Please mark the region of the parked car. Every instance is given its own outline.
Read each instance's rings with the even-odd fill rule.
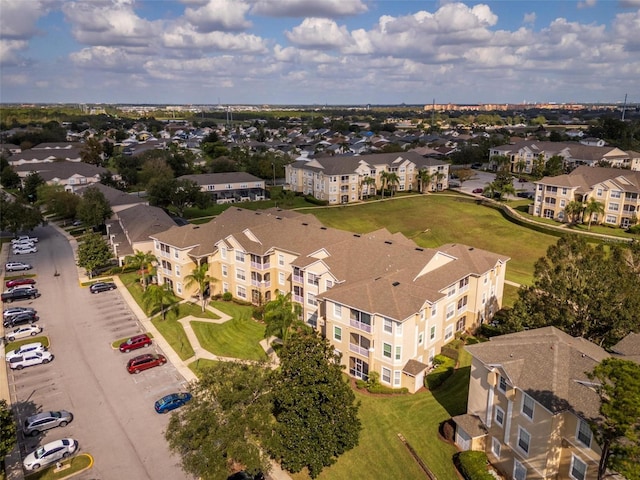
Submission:
[[[90,292],[93,294],[115,289],[117,288],[115,283],[111,282],[96,282],[90,286]]]
[[[24,270],[23,271],[29,270],[33,268],[30,264],[22,262],[10,262],[5,264],[5,270],[9,272]]]
[[[78,442],[71,438],[66,438],[48,443],[26,456],[23,462],[24,469],[28,471],[36,470],[43,466],[45,466],[67,457],[75,452],[78,447]]]
[[[183,393],[175,393],[167,395],[156,401],[154,406],[156,412],[161,414],[166,413],[175,409],[181,407],[191,400],[192,396],[189,392],[185,392]]]
[[[119,349],[122,353],[127,353],[132,350],[150,346],[152,342],[151,338],[146,334],[142,334],[131,337],[124,342],[120,344]]]
[[[12,316],[7,319],[3,319],[3,324],[4,328],[13,328],[18,326],[37,322],[39,320],[39,316],[35,313],[29,312],[23,312],[16,315]]]
[[[14,255],[20,255],[24,254],[37,253],[38,249],[34,246],[24,246],[17,245],[19,246],[14,247],[12,251]]]
[[[15,242],[14,244],[12,241],[12,249],[24,248],[29,247],[34,247],[35,243],[31,241],[24,240],[24,241]]]
[[[472,190],[472,193],[477,194],[479,194],[483,193],[484,189],[482,188],[476,188]]]
[[[17,339],[26,337],[31,336],[35,336],[42,332],[42,327],[38,325],[32,324],[27,324],[19,327],[5,334],[6,341],[12,342]]]
[[[38,243],[39,240],[38,237],[33,237],[22,235],[24,236],[19,236],[11,240],[12,245],[13,244],[15,243],[26,242],[24,241],[29,242]]]
[[[29,353],[36,352],[44,352],[48,349],[40,342],[35,342],[22,345],[19,348],[6,352],[6,361],[10,361],[12,358],[24,355]]]
[[[18,356],[11,358],[8,362],[11,369],[21,370],[26,367],[41,364],[46,364],[54,359],[54,355],[47,351],[44,352],[30,352],[23,355]]]
[[[28,285],[21,285],[13,286],[4,291],[7,292],[12,292],[20,289],[29,290],[33,290],[36,288],[35,286],[31,284],[26,284]]]
[[[522,192],[517,192],[517,197],[529,199],[533,199],[534,197],[534,192],[520,191]]]
[[[12,303],[14,300],[27,299],[34,299],[40,296],[40,294],[37,289],[33,288],[25,287],[15,287],[9,291],[3,292],[0,296],[2,302]]]
[[[482,167],[482,163],[474,163],[471,165],[471,169],[481,169]]]
[[[458,182],[449,182],[449,188],[460,188],[461,186],[462,185]]]
[[[165,364],[167,360],[163,355],[157,354],[144,354],[131,358],[127,363],[127,371],[132,374],[137,374],[144,370]]]
[[[37,313],[36,312],[36,310],[30,307],[12,307],[5,309],[3,312],[3,319],[7,319],[20,313],[27,312]]]
[[[52,411],[42,412],[28,417],[23,424],[23,431],[25,435],[31,436],[35,436],[46,430],[57,427],[64,427],[73,420],[73,414],[64,410],[59,411]]]
[[[37,282],[32,278],[14,278],[16,279],[12,279],[5,282],[5,286],[8,288],[24,285],[33,285]]]

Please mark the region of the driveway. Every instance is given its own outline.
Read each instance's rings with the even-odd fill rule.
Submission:
[[[89,452],[95,459],[94,468],[75,477],[79,479],[119,480],[123,478],[156,480],[161,478],[190,479],[181,469],[178,457],[171,455],[163,434],[170,417],[156,414],[152,402],[165,394],[184,389],[184,379],[170,363],[135,375],[127,374],[125,367],[127,359],[139,353],[122,354],[110,346],[114,340],[140,332],[142,328],[117,290],[93,295],[86,288],[79,286],[77,271],[71,247],[66,239],[51,226],[37,228],[34,234],[40,238],[38,253],[23,256],[22,260],[32,263],[41,297],[31,302],[16,302],[15,305],[34,306],[38,311],[44,331],[51,341],[50,350],[56,357],[50,364],[30,367],[19,372],[9,371],[9,383],[12,400],[20,421],[35,410],[66,409],[74,413],[74,421],[65,428],[56,428],[39,437],[25,439],[19,436],[21,453],[30,452],[40,444],[70,436],[78,440],[81,452]],[[150,350],[159,350],[155,344]]]

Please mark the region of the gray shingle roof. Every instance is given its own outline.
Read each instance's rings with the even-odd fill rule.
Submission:
[[[76,174],[85,177],[95,177],[107,172],[106,168],[100,167],[82,162],[57,161],[53,162],[28,164],[17,165],[13,167],[16,172],[37,172],[46,182],[55,178],[65,179],[69,178]]]
[[[222,173],[194,174],[190,175],[184,175],[178,178],[194,181],[199,185],[209,185],[222,184],[246,182],[248,183],[264,181],[260,178],[245,172],[224,172]]]

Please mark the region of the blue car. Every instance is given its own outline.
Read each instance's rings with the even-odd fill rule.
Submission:
[[[189,393],[174,393],[165,396],[155,402],[155,408],[156,412],[161,414],[166,413],[182,406],[192,399],[192,395]]]

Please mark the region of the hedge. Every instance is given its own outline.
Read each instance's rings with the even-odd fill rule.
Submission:
[[[425,386],[432,391],[442,385],[454,372],[455,361],[447,356],[441,355],[437,355],[434,359],[433,364],[437,365],[433,371],[426,376],[425,381]]]
[[[486,453],[479,451],[465,451],[454,454],[454,463],[465,480],[495,480],[495,477],[489,473],[487,469],[488,459]]]

